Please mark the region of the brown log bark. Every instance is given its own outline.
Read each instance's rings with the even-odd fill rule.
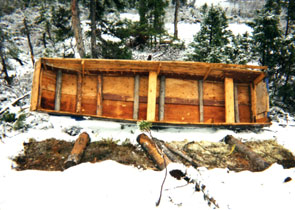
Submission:
[[[25,29],[25,33],[27,37],[29,47],[31,56],[31,58],[33,66],[34,66],[35,63],[34,56],[33,46],[31,42],[30,33],[29,27],[28,27],[26,18],[24,18],[23,21]]]
[[[85,50],[82,33],[81,24],[79,16],[78,0],[71,0],[71,4],[72,20],[72,26],[74,33],[76,41],[78,51],[81,58],[84,58],[85,56]]]
[[[90,0],[90,9],[91,25],[91,57],[94,58],[98,58],[97,48],[96,41],[96,1],[94,0]]]
[[[80,161],[82,157],[88,143],[89,143],[90,139],[89,135],[85,132],[83,132],[83,133],[79,135],[78,139],[77,139],[71,152],[71,153],[67,159],[65,163],[65,168],[68,168],[72,166],[77,165]]]
[[[230,145],[234,145],[238,152],[242,153],[248,157],[251,162],[251,163],[258,171],[262,171],[269,167],[271,165],[248,147],[242,143],[242,142],[230,135],[227,135],[225,138],[225,142]]]
[[[169,158],[164,154],[160,154],[160,150],[159,152],[156,145],[147,135],[143,134],[141,134],[137,137],[137,141],[142,147],[149,155],[155,163],[160,170],[162,170],[171,162]],[[165,161],[164,159],[165,157]]]
[[[180,0],[176,0],[175,5],[174,21],[174,39],[178,39],[178,16],[180,4]]]

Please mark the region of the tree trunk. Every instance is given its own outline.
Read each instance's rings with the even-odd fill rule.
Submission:
[[[34,66],[35,63],[34,58],[34,53],[33,48],[30,37],[30,31],[27,24],[26,18],[24,18],[23,21],[25,29],[25,33],[27,37],[29,47],[31,56],[31,58],[33,66]]]
[[[98,58],[97,48],[96,41],[96,1],[94,0],[90,0],[90,8],[91,24],[91,57],[94,58]]]
[[[71,0],[71,4],[72,20],[72,26],[74,33],[76,41],[77,48],[80,56],[82,58],[86,57],[85,56],[85,49],[82,34],[81,24],[79,16],[78,0]]]
[[[270,165],[269,163],[264,160],[264,159],[254,152],[248,147],[242,143],[242,142],[230,135],[227,135],[225,138],[225,142],[230,145],[234,145],[238,152],[240,152],[247,156],[251,162],[251,163],[258,171],[262,171],[269,167]]]
[[[175,5],[174,21],[174,39],[178,39],[178,17],[180,2],[180,0],[176,0]]]
[[[89,135],[85,132],[83,132],[83,133],[79,135],[78,139],[77,139],[71,152],[71,153],[67,159],[65,163],[65,168],[68,168],[72,166],[76,165],[81,162],[80,161],[88,143],[89,143],[90,139]]]
[[[11,76],[10,78],[7,70],[7,67],[4,55],[2,53],[2,43],[0,43],[0,53],[2,68],[2,73],[3,71],[5,75],[4,78],[10,86],[10,83],[11,85],[12,80]]]

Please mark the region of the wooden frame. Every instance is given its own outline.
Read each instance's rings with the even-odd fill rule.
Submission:
[[[264,81],[266,67],[258,66],[227,64],[214,64],[194,62],[172,61],[144,61],[122,60],[41,58],[36,64],[35,68],[31,98],[31,111],[43,111],[58,114],[79,115],[97,117],[107,119],[127,120],[131,121],[144,120],[171,124],[204,125],[269,125],[270,123],[266,116],[268,111],[268,96]],[[250,93],[246,90],[250,86]]]

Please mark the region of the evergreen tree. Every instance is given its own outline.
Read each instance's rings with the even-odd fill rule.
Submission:
[[[138,33],[142,38],[143,43],[141,44],[146,44],[146,42],[149,38],[150,42],[150,46],[154,45],[161,41],[161,38],[165,32],[164,25],[165,9],[168,5],[168,1],[164,0],[139,0],[139,5],[138,9],[140,17],[139,25],[139,29]],[[148,38],[143,38],[146,37]]]
[[[232,32],[228,28],[228,20],[225,14],[221,7],[214,7],[212,4],[208,9],[207,5],[202,6],[203,18],[201,24],[201,28],[199,32],[194,36],[194,41],[190,45],[194,53],[188,55],[188,60],[192,60],[196,61],[217,63],[224,62],[229,62],[229,54],[232,54],[231,50],[228,44],[230,43],[233,37]]]
[[[249,24],[253,29],[252,37],[253,41],[252,49],[254,54],[258,59],[260,64],[264,66],[268,66],[271,70],[270,75],[272,77],[276,77],[277,73],[276,71],[276,67],[278,63],[280,47],[282,43],[282,31],[280,28],[280,21],[279,16],[270,11],[264,9],[264,10],[258,12],[256,16],[253,21]]]

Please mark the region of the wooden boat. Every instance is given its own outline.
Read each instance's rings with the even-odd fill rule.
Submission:
[[[259,66],[241,65],[175,61],[146,61],[124,60],[89,59],[42,58],[36,63],[35,67],[31,97],[31,110],[58,114],[86,116],[118,120],[138,121],[145,120],[157,123],[192,125],[271,125],[267,115],[269,108],[269,99],[266,84],[264,80],[267,67]]]

